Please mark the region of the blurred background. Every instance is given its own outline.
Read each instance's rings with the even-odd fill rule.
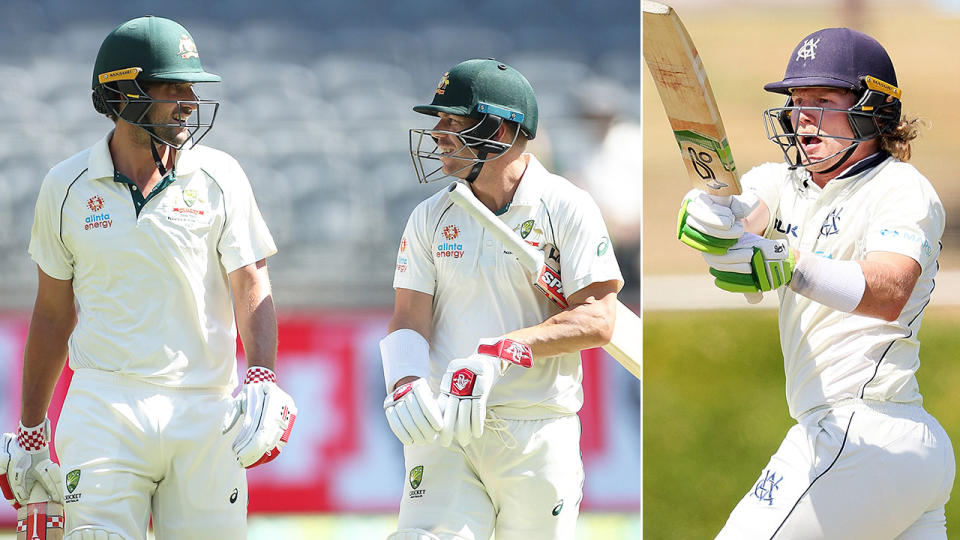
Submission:
[[[391,285],[397,243],[411,209],[446,183],[418,186],[408,151],[408,128],[433,126],[433,119],[411,112],[412,105],[429,102],[440,76],[456,63],[471,57],[496,57],[517,68],[533,83],[540,106],[540,132],[530,148],[548,168],[591,191],[603,211],[628,284],[620,297],[639,312],[640,224],[640,4],[634,0],[526,2],[491,0],[442,4],[425,0],[283,1],[129,1],[7,0],[0,3],[0,247],[0,371],[0,423],[11,430],[18,418],[20,359],[36,283],[36,270],[26,251],[36,195],[45,172],[56,163],[97,142],[113,125],[94,111],[89,98],[93,59],[105,34],[127,19],[147,14],[170,17],[185,25],[194,37],[206,69],[223,76],[223,84],[197,85],[200,96],[222,100],[215,127],[202,142],[232,154],[243,165],[280,252],[269,261],[281,321],[279,377],[300,407],[297,429],[281,460],[251,473],[251,538],[305,538],[381,538],[392,530],[404,480],[401,448],[383,419],[381,371],[377,342],[385,333],[393,298]],[[587,472],[580,538],[626,538],[640,536],[640,384],[601,351],[586,352],[583,455]],[[69,379],[63,378],[51,414],[55,415]],[[13,513],[0,508],[0,522],[8,527]]]
[[[750,488],[792,424],[785,403],[783,366],[777,331],[776,296],[768,293],[762,306],[747,311],[741,295],[728,295],[713,286],[700,255],[676,241],[676,212],[690,184],[648,71],[643,68],[644,214],[644,538],[699,539],[714,537],[737,502]],[[924,316],[918,377],[925,407],[946,427],[960,456],[960,414],[955,389],[960,381],[960,366],[956,360],[960,297],[960,189],[955,164],[958,143],[955,133],[960,111],[951,104],[959,97],[960,61],[953,52],[960,25],[960,2],[862,0],[808,1],[801,4],[770,1],[714,1],[674,0],[674,5],[696,45],[708,73],[740,173],[762,162],[784,159],[777,147],[766,139],[761,119],[763,109],[783,105],[783,97],[762,91],[763,83],[781,79],[790,53],[803,37],[823,27],[850,26],[872,35],[886,47],[897,70],[905,114],[922,118],[927,128],[914,144],[911,162],[932,181],[946,208],[947,220],[936,290]],[[960,505],[956,489],[946,512],[951,537],[960,530]]]

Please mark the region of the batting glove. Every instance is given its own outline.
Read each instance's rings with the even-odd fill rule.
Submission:
[[[699,189],[694,189],[687,193],[683,200],[678,216],[677,235],[682,242],[700,251],[717,255],[725,253],[745,233],[740,220],[750,214],[758,205],[760,200],[752,191],[739,196],[721,197],[712,196]]]
[[[230,430],[242,416],[242,425],[232,445],[239,464],[245,468],[250,468],[270,462],[277,457],[288,440],[297,414],[297,409],[291,397],[276,385],[277,378],[272,370],[260,366],[248,367],[242,389],[233,402],[224,420],[224,433]]]
[[[458,359],[451,361],[441,381],[443,416],[443,424],[439,437],[440,445],[449,446],[455,436],[460,446],[466,446],[471,440],[482,436],[485,422],[487,401],[492,387],[510,365],[518,365],[525,368],[532,367],[533,355],[529,346],[509,339],[481,340],[476,354],[464,359]]]
[[[432,393],[426,380],[422,378],[418,378],[413,381],[399,386],[384,401],[385,414],[392,430],[399,440],[405,444],[423,444],[430,443],[436,440],[442,425],[442,414],[436,398]]]
[[[795,264],[794,256],[786,240],[771,240],[748,232],[723,255],[702,254],[710,268],[710,272],[715,278],[716,286],[727,291],[749,293],[775,290],[788,284],[791,280]]]
[[[18,509],[29,502],[32,491],[38,483],[46,493],[46,499],[62,504],[63,498],[61,483],[61,472],[59,466],[50,459],[48,443],[50,433],[49,420],[45,419],[43,423],[31,428],[19,425],[16,435],[5,432],[0,439],[0,488],[8,502]]]

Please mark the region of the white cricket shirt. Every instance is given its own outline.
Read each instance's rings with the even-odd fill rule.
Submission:
[[[80,317],[69,341],[69,364],[72,369],[90,368],[129,375],[158,385],[186,387],[232,387],[236,386],[236,329],[227,273],[276,253],[276,248],[255,201],[249,182],[236,160],[222,152],[201,145],[178,153],[174,181],[147,201],[137,216],[129,184],[114,180],[114,168],[108,146],[112,132],[101,141],[55,166],[45,177],[38,198],[29,252],[44,273],[59,280],[71,279]]]
[[[890,157],[877,166],[847,178],[833,179],[821,190],[804,170],[790,171],[786,164],[766,163],[743,175],[743,185],[756,191],[770,209],[771,217],[765,235],[771,238],[784,238],[797,250],[839,260],[863,260],[868,253],[877,251],[898,253],[918,261],[923,271],[899,318],[894,322],[836,311],[800,295],[785,287],[780,290],[779,328],[786,375],[786,395],[791,416],[797,418],[810,409],[848,398],[858,398],[920,404],[922,399],[915,376],[919,363],[919,330],[924,310],[933,289],[945,220],[944,209],[932,185],[913,166]]]
[[[436,393],[449,362],[475,353],[479,338],[496,337],[513,330],[539,324],[560,310],[533,287],[530,278],[513,255],[464,211],[452,203],[445,188],[417,206],[411,214],[400,243],[393,287],[409,289],[433,295],[433,331],[430,350],[430,385]],[[564,293],[568,296],[591,283],[622,279],[606,227],[595,203],[588,194],[561,177],[550,173],[530,154],[525,154],[529,164],[506,211],[498,216],[530,244],[541,249],[546,242],[559,248]],[[487,404],[503,418],[542,418],[576,413],[582,405],[580,353],[535,360],[532,369],[511,367],[493,388]]]

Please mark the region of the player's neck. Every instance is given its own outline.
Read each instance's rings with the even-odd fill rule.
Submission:
[[[515,156],[506,155],[501,159],[510,159],[508,161],[497,163],[500,159],[494,160],[486,163],[477,178],[472,184],[472,190],[477,197],[487,208],[496,213],[511,202],[528,164],[529,157],[523,153]]]
[[[144,133],[135,133],[131,130],[143,130],[139,128],[118,122],[117,128],[110,140],[109,147],[115,170],[135,183],[140,190],[145,194],[162,179],[150,147],[152,140]],[[167,170],[172,169],[174,158],[174,150],[164,144],[155,144],[161,160]]]

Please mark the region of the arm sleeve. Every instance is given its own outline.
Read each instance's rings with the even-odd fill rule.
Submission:
[[[870,225],[865,236],[864,252],[882,251],[897,253],[913,258],[922,266],[926,266],[939,252],[939,245],[945,224],[945,212],[941,202],[931,187],[921,179],[917,181],[905,181],[891,185],[889,189],[879,196],[871,211]]]
[[[224,193],[225,221],[218,246],[222,264],[228,273],[274,254],[277,250],[274,242],[257,205],[248,179],[238,163],[234,161],[228,173],[230,177],[226,184],[230,189]]]
[[[623,278],[616,259],[610,237],[597,204],[586,192],[582,192],[575,202],[570,202],[565,216],[554,225],[558,227],[556,239],[560,255],[561,273],[564,292],[568,296],[593,283],[616,280],[623,286]]]
[[[399,245],[393,284],[394,288],[405,288],[433,295],[436,290],[436,267],[433,255],[432,231],[429,229],[427,208],[423,202],[413,212],[409,218]]]
[[[74,257],[64,244],[61,235],[62,210],[66,195],[66,189],[58,189],[48,175],[43,181],[37,201],[29,246],[28,250],[32,258],[44,273],[56,279],[68,280],[73,278],[74,268]]]
[[[784,175],[782,169],[787,165],[779,163],[766,163],[753,168],[742,176],[741,183],[744,192],[753,191],[767,207],[769,211],[769,219],[764,230],[768,232],[773,223],[778,212],[781,191],[783,184],[782,179]]]

